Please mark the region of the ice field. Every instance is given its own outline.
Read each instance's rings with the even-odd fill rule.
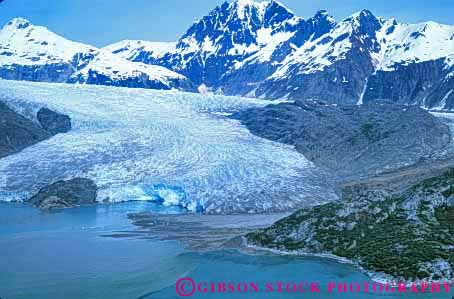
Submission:
[[[16,111],[33,120],[40,108],[45,107],[71,116],[73,128],[71,132],[57,135],[50,139],[30,147],[19,153],[0,159],[0,197],[2,201],[25,200],[35,193],[42,187],[55,181],[77,177],[85,177],[93,179],[99,187],[98,200],[112,202],[135,200],[148,200],[161,201],[165,205],[179,205],[194,211],[203,210],[209,213],[226,213],[280,211],[335,199],[331,179],[323,174],[310,162],[291,147],[256,137],[236,121],[225,116],[240,109],[272,103],[262,100],[185,93],[173,91],[162,91],[95,86],[21,82],[0,80],[0,98]]]

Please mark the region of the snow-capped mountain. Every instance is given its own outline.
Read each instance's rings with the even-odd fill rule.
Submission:
[[[217,7],[206,16],[191,26],[175,45],[165,46],[139,41],[126,41],[104,48],[112,52],[134,61],[163,65],[191,78],[194,83],[199,84],[203,83],[214,89],[221,89],[236,85],[237,78],[231,75],[238,69],[246,69],[252,64],[257,61],[272,68],[273,61],[281,60],[292,51],[291,43],[299,44],[313,35],[320,36],[320,30],[327,32],[331,26],[331,20],[322,21],[314,20],[307,21],[295,16],[292,12],[276,1],[262,2],[255,2],[251,0],[239,0],[230,3],[226,2]],[[272,72],[256,71],[260,81]],[[240,94],[245,92],[241,90],[223,91],[228,94]],[[301,28],[306,28],[308,32],[300,34]],[[162,53],[163,47],[168,53]]]
[[[195,24],[181,37],[176,46],[177,52],[170,61],[177,64],[173,68],[194,79],[196,83],[203,83],[215,89],[230,85],[225,77],[237,64],[251,58],[253,54],[257,55],[260,49],[267,53],[262,56],[264,61],[269,61],[276,47],[291,38],[296,31],[301,20],[279,3],[274,1],[260,3],[249,0],[240,0],[230,3],[226,2],[213,10],[210,14]]]
[[[313,40],[306,42],[283,61],[275,72],[262,83],[255,92],[256,95],[264,97],[307,98],[319,99],[340,104],[350,104],[358,102],[359,97],[363,89],[366,78],[375,70],[370,53],[377,51],[380,46],[377,41],[375,32],[381,27],[380,21],[373,16],[371,12],[364,10],[337,24],[327,33]]]
[[[160,89],[165,90],[176,89],[188,91],[195,91],[194,86],[186,77],[168,69],[160,66],[132,62],[114,55],[105,51],[99,51],[95,57],[83,68],[73,74],[68,78],[67,83],[81,83],[103,85],[124,87],[137,88]]]
[[[167,54],[175,52],[176,43],[172,42],[155,42],[136,40],[126,40],[113,44],[103,48],[105,50],[123,58],[131,61],[138,62],[142,62],[148,64],[155,64],[159,59],[163,58]]]
[[[105,48],[129,60],[164,66],[186,76],[198,85],[203,83],[213,90],[229,95],[239,95],[274,99],[283,98],[292,99],[311,98],[339,104],[356,104],[378,99],[410,104],[416,104],[429,108],[454,109],[454,26],[443,25],[432,22],[417,24],[402,24],[393,19],[388,20],[374,16],[372,12],[363,10],[340,22],[336,22],[326,11],[320,11],[313,18],[305,19],[299,17],[277,1],[256,2],[252,0],[238,0],[223,3],[190,27],[175,44],[163,46],[153,43],[129,41]]]
[[[204,84],[209,90],[229,95],[236,95],[272,99],[317,99],[336,104],[359,104],[374,100],[384,100],[407,104],[414,104],[433,109],[454,109],[454,26],[443,25],[432,22],[417,24],[404,24],[392,19],[388,20],[374,16],[369,10],[363,10],[340,22],[336,22],[326,11],[318,11],[314,17],[306,19],[299,17],[277,1],[256,2],[252,0],[237,0],[223,3],[189,28],[176,43],[166,43],[126,40],[101,49],[67,40],[42,27],[32,25],[26,20],[18,18],[11,21],[0,32],[0,78],[22,80],[96,84],[159,89],[176,89],[194,91],[196,86]]]
[[[329,102],[353,104],[379,99],[408,104],[418,104],[429,108],[454,109],[454,98],[446,98],[442,106],[441,102],[454,87],[446,78],[453,65],[446,59],[454,54],[454,26],[441,25],[433,22],[418,24],[401,24],[394,20],[385,20],[374,16],[370,11],[364,10],[341,22],[329,33],[312,42],[306,43],[286,59],[281,66],[261,87],[259,95],[270,97],[305,97],[318,98]],[[299,90],[292,91],[293,86]]]
[[[389,99],[393,101],[421,105],[425,107],[437,109],[454,109],[454,80],[453,76],[454,66],[454,27],[431,22],[416,24],[400,24],[393,20],[389,20],[384,23],[382,28],[377,34],[381,42],[381,50],[372,56],[375,63],[375,71],[368,79],[368,83],[363,97],[364,101],[375,99]]]
[[[22,18],[15,18],[6,24],[0,31],[0,78],[6,79],[34,81],[80,83],[161,89],[170,89],[175,88],[185,90],[194,90],[193,86],[187,78],[163,67],[132,62],[117,56],[109,52],[87,45],[68,40],[50,31],[44,27],[34,25]]]
[[[49,31],[45,27],[34,26],[27,20],[20,18],[15,18],[6,24],[0,32],[0,77],[6,79],[14,79],[36,81],[65,82],[72,73],[84,67],[97,53],[97,49],[83,44],[70,41]]]

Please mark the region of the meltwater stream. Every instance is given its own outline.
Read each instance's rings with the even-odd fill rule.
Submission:
[[[40,108],[45,107],[70,116],[73,124],[73,130],[30,147],[19,153],[0,160],[0,201],[24,200],[43,186],[56,181],[81,176],[93,179],[100,188],[99,200],[112,202],[132,200],[164,200],[165,205],[179,205],[194,210],[200,207],[211,213],[277,211],[335,199],[331,179],[318,171],[313,164],[289,146],[255,137],[236,121],[227,118],[225,114],[249,107],[271,104],[262,100],[174,92],[92,86],[17,82],[0,80],[0,98],[15,110],[31,119],[36,119],[36,113]]]

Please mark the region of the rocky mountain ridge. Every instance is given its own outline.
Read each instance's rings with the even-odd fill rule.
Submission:
[[[177,89],[187,91],[210,91],[225,94],[271,99],[315,99],[337,104],[359,104],[379,99],[407,105],[416,105],[435,110],[454,110],[454,26],[439,24],[431,21],[417,24],[400,23],[396,20],[377,17],[370,11],[363,10],[338,23],[327,11],[320,11],[308,19],[297,16],[282,4],[273,0],[258,2],[251,0],[235,0],[221,4],[194,24],[175,43],[168,43],[127,40],[113,44],[101,49],[67,40],[39,26],[32,25],[29,21],[19,18],[13,19],[0,31],[0,78],[33,81],[80,83],[159,89]]]
[[[273,99],[316,99],[338,104],[358,104],[374,100],[384,100],[405,104],[414,104],[432,109],[452,109],[454,105],[454,80],[454,27],[431,22],[416,24],[403,24],[394,19],[387,20],[377,17],[367,10],[363,10],[340,22],[336,22],[326,11],[319,11],[315,16],[308,19],[300,18],[279,2],[275,1],[256,2],[251,0],[239,0],[223,3],[189,28],[175,44],[165,47],[138,41],[126,41],[107,47],[109,51],[124,56],[124,48],[131,54],[126,57],[132,61],[161,65],[185,75],[197,85],[204,84],[212,91],[230,95],[237,95]]]
[[[0,31],[0,79],[21,80],[43,82],[70,83],[80,83],[104,85],[161,89],[174,89],[194,91],[195,89],[191,82],[183,76],[163,67],[138,63],[134,63],[103,50],[87,45],[68,40],[50,31],[44,27],[34,25],[22,18],[15,18],[6,24]]]

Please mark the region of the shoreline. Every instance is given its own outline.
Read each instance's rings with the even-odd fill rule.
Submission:
[[[187,214],[160,214],[143,212],[128,214],[129,221],[137,229],[129,231],[118,231],[111,234],[103,235],[103,237],[120,238],[136,237],[141,238],[155,238],[164,241],[170,240],[175,241],[190,250],[198,252],[233,249],[245,254],[250,255],[254,253],[259,254],[266,252],[281,256],[312,257],[331,260],[343,264],[349,264],[364,274],[375,283],[394,286],[402,282],[391,275],[366,269],[357,261],[329,253],[310,253],[302,250],[288,251],[249,244],[245,236],[249,232],[265,227],[277,219],[284,218],[289,213],[271,213],[265,214],[245,215],[213,215]],[[454,281],[445,280],[433,281],[416,280],[411,282],[404,281],[406,287],[428,283],[447,283],[454,284]],[[0,202],[0,204],[16,204],[20,206],[30,206],[24,203],[12,202]],[[181,226],[186,228],[179,232],[173,230]],[[111,204],[97,203],[103,206]]]
[[[357,262],[353,260],[328,253],[310,253],[302,251],[287,251],[264,247],[249,244],[244,236],[242,236],[242,243],[239,249],[242,253],[248,254],[248,253],[240,249],[244,248],[248,250],[252,250],[258,253],[261,251],[283,256],[310,257],[315,257],[323,259],[327,259],[335,261],[342,264],[346,264],[351,265],[371,279],[375,283],[385,285],[396,286],[402,281],[396,283],[397,279],[391,275],[384,273],[376,272],[366,269]],[[412,282],[404,282],[406,287],[410,287],[415,285],[419,286],[423,283],[438,283],[442,284],[445,283],[454,284],[454,281],[445,280],[435,281],[431,281],[417,280]]]

